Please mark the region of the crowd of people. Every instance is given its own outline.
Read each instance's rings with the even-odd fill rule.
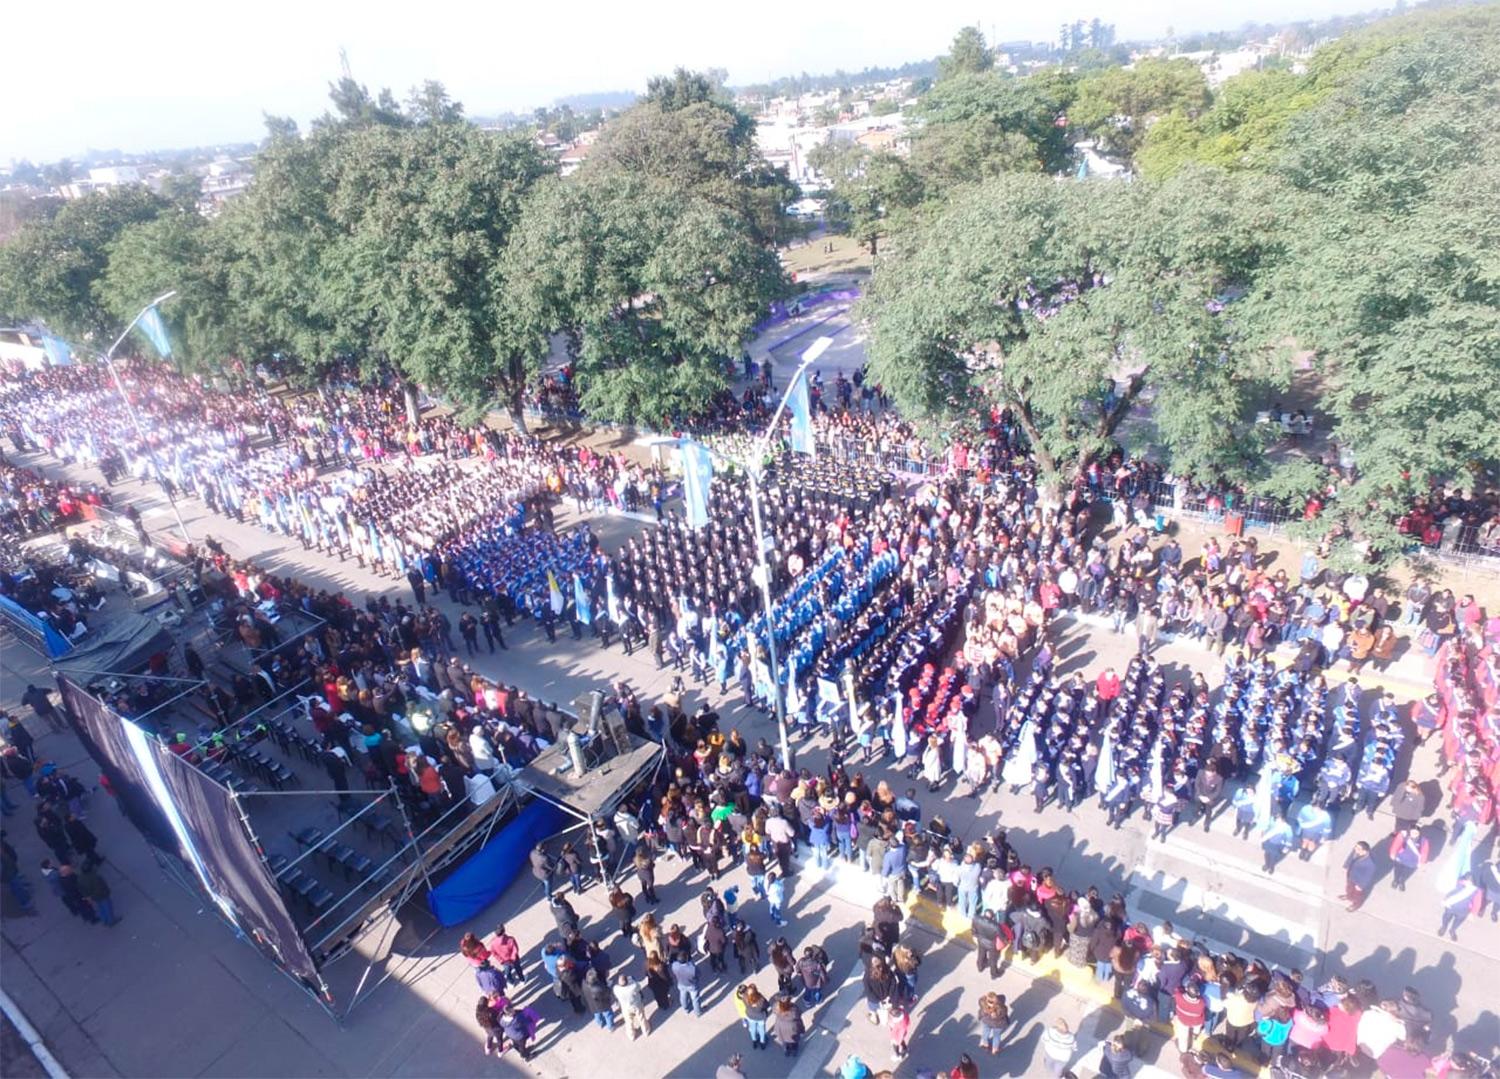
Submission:
[[[967,920],[979,974],[997,979],[1016,958],[1033,968],[1051,955],[1106,984],[1128,1022],[1102,1047],[1102,1075],[1124,1075],[1145,1049],[1140,1030],[1169,1027],[1187,1075],[1238,1076],[1244,1055],[1296,1077],[1342,1074],[1364,1058],[1389,1074],[1416,1075],[1431,1064],[1452,1075],[1480,1074],[1479,1064],[1457,1051],[1439,1056],[1431,1044],[1432,1012],[1416,992],[1330,974],[1315,986],[1299,971],[1223,950],[1131,909],[1123,896],[1059,881],[1050,867],[1032,868],[1004,828],[965,844],[940,815],[929,815],[913,789],[899,795],[885,780],[848,769],[837,738],[825,773],[783,768],[764,740],[754,747],[705,708],[689,717],[671,700],[662,703],[671,768],[587,833],[599,856],[592,865],[581,844],[534,848],[530,865],[556,923],[556,934],[523,947],[501,925],[487,941],[468,934],[461,947],[481,991],[475,1014],[491,1048],[527,1053],[536,1029],[515,1023],[497,1037],[492,1015],[527,993],[551,993],[584,1021],[644,1037],[676,1008],[696,1016],[710,993],[730,995],[752,1052],[776,1043],[789,1058],[798,1054],[808,1018],[847,964],[855,963],[867,1018],[888,1033],[894,1069],[922,1024],[923,946],[904,929],[903,899],[915,888],[958,907]],[[882,891],[856,944],[832,956],[812,933],[796,942],[790,905],[804,869],[826,870],[839,861],[869,872]],[[999,1053],[1016,1035],[1006,997],[984,989],[973,1003],[979,1053]],[[1076,1064],[1078,1041],[1066,1022],[1048,1023],[1040,1060],[1055,1075]],[[682,895],[698,894],[694,919],[657,919],[666,865]],[[595,886],[603,889],[611,916],[585,930],[570,898]],[[617,702],[628,721],[637,720],[640,706],[627,692]]]
[[[212,720],[194,731],[156,725],[175,753],[214,761],[276,731],[244,716],[306,689],[306,719],[336,789],[394,784],[416,820],[441,817],[502,763],[523,765],[560,737],[560,710],[472,670],[481,635],[492,654],[517,617],[620,641],[767,712],[783,703],[795,726],[828,730],[832,757],[824,775],[784,768],[764,740],[753,748],[708,707],[685,713],[680,688],[646,710],[624,684],[614,700],[628,729],[665,745],[672,766],[619,816],[593,823],[587,847],[533,858],[560,932],[539,953],[554,994],[601,1026],[648,1031],[647,1002],[699,1012],[705,984],[741,970],[733,992],[752,1047],[798,1052],[806,1007],[818,1005],[837,958],[786,938],[800,846],[823,868],[842,857],[878,876],[884,897],[859,947],[869,1015],[889,1031],[896,1064],[919,1022],[920,951],[900,934],[900,900],[919,889],[969,918],[982,973],[1015,954],[1034,962],[1049,950],[1097,973],[1133,1020],[1172,1020],[1180,1048],[1211,1075],[1218,1054],[1248,1047],[1279,1066],[1328,1069],[1359,1054],[1417,1060],[1427,1053],[1419,1003],[1333,982],[1307,990],[1296,973],[1212,950],[1129,915],[1123,898],[1062,889],[1046,868],[1032,872],[1000,833],[969,847],[874,772],[891,766],[938,793],[953,781],[970,796],[1002,783],[1070,813],[1093,798],[1115,827],[1140,810],[1159,837],[1232,811],[1238,832],[1261,847],[1266,872],[1337,837],[1340,810],[1396,809],[1389,857],[1415,873],[1425,843],[1400,774],[1408,725],[1442,736],[1451,775],[1451,835],[1495,821],[1497,628],[1473,599],[1419,585],[1397,597],[1309,552],[1295,572],[1268,569],[1253,538],[1208,539],[1193,558],[1152,522],[1152,466],[1120,454],[1098,461],[1055,505],[1044,500],[1021,427],[1002,412],[976,437],[935,452],[853,382],[818,388],[817,439],[877,445],[876,459],[921,461],[926,478],[905,485],[884,469],[773,455],[763,483],[773,609],[761,613],[749,489],[732,472],[714,479],[708,526],[692,530],[668,503],[669,478],[622,456],[463,427],[441,414],[408,420],[399,385],[331,384],[305,395],[228,395],[152,367],[126,370],[127,391],[150,426],[140,439],[98,370],[49,371],[3,389],[12,444],[144,479],[410,583],[414,604],[374,595],[364,605],[233,558],[212,541],[187,553],[192,581],[222,606],[221,626],[250,650],[251,672],[199,690]],[[658,925],[611,873],[602,876],[622,937],[642,950],[643,976],[623,974],[552,885],[561,874],[576,893],[591,874],[589,856],[634,870],[643,903],[654,904],[657,860],[679,857],[705,876],[702,926]],[[541,1018],[511,991],[527,983],[520,951],[502,929],[488,942],[465,940],[482,995],[475,1012],[490,1051],[528,1053]],[[1063,618],[1093,618],[1136,639],[1137,658],[1092,680],[1059,672],[1054,631]],[[1420,630],[1414,645],[1441,654],[1439,694],[1407,711],[1358,682],[1367,665],[1382,672],[1406,646],[1403,624]],[[551,504],[568,495],[584,506],[653,512],[660,525],[609,555],[586,527],[558,535]],[[28,529],[83,497],[14,470],[6,474],[6,521]],[[1442,927],[1454,938],[1468,913],[1500,906],[1500,878],[1492,861],[1464,873],[1442,895]],[[1222,682],[1171,682],[1153,654],[1167,632],[1227,656]],[[317,630],[284,644],[268,610],[296,608],[321,620]],[[144,682],[111,692],[121,715],[151,719],[156,704]],[[986,1051],[1003,1044],[1005,1001],[987,997],[978,1007]],[[764,901],[775,990],[762,987],[761,948],[745,909]],[[1346,897],[1356,910],[1370,892],[1369,849],[1350,856]],[[64,814],[46,807],[46,833],[77,849]],[[1067,1062],[1071,1031],[1052,1028],[1043,1055]],[[1118,534],[1108,543],[1098,528],[1100,502],[1113,505]],[[715,887],[728,865],[746,870],[748,890]],[[442,588],[464,609],[456,622],[427,595]],[[85,599],[54,603],[57,619],[85,617]],[[188,645],[179,660],[201,676],[205,660]]]

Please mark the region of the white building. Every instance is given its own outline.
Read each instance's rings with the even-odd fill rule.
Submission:
[[[96,189],[116,186],[140,184],[142,180],[139,169],[135,166],[124,165],[90,168],[88,181]]]

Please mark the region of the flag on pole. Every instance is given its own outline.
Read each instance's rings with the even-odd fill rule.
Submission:
[[[806,369],[802,368],[795,377],[788,400],[788,408],[791,418],[791,446],[794,451],[812,456],[816,455],[811,418],[809,390]]]
[[[685,519],[688,526],[696,529],[708,524],[708,496],[712,478],[712,461],[706,448],[696,442],[686,441],[679,445],[682,463],[685,510]]]
[[[41,339],[43,348],[52,366],[69,366],[72,362],[72,355],[69,346],[60,338],[47,334],[43,334]]]
[[[1476,826],[1474,820],[1466,821],[1452,845],[1452,849],[1445,857],[1436,874],[1435,881],[1436,890],[1445,895],[1453,890],[1457,885],[1459,880],[1472,872],[1472,855],[1475,838]]]
[[[1274,818],[1274,791],[1282,779],[1274,763],[1263,767],[1255,792],[1254,805],[1256,827],[1263,832],[1269,828]]]
[[[606,594],[608,617],[617,625],[623,624],[623,615],[617,595],[614,578],[611,574],[606,577]]]
[[[1094,781],[1096,790],[1106,793],[1115,783],[1114,740],[1110,732],[1106,731],[1103,737],[1099,757],[1095,768]]]
[[[573,581],[575,604],[578,620],[584,624],[592,624],[592,613],[590,597],[581,574],[575,574]]]
[[[1037,750],[1035,734],[1035,721],[1029,718],[1024,721],[1015,746],[1002,768],[1002,777],[1005,783],[1018,788],[1028,786],[1032,781],[1032,773],[1037,757]]]
[[[140,318],[138,324],[162,359],[169,359],[172,355],[172,349],[165,325],[155,305],[145,309]]]
[[[557,581],[554,572],[549,568],[547,575],[549,594],[549,604],[554,614],[561,615],[565,607],[565,598]]]

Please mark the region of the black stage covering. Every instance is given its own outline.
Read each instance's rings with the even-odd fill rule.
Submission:
[[[628,753],[614,755],[596,765],[592,765],[581,776],[571,767],[561,770],[570,760],[565,737],[533,759],[524,770],[524,782],[538,796],[580,817],[591,819],[612,814],[619,803],[657,763],[663,751],[661,745],[631,736],[631,748]]]
[[[171,651],[175,643],[171,634],[152,617],[131,612],[114,620],[101,632],[89,638],[65,656],[55,661],[55,668],[65,674],[79,677],[83,682],[98,674],[132,674],[144,668],[154,653]]]
[[[126,815],[150,843],[182,862],[188,873],[202,885],[206,877],[209,900],[281,968],[315,991],[320,983],[315,964],[269,870],[261,858],[228,791],[177,756],[150,733],[133,739],[127,732],[129,722],[60,673],[57,679],[67,714],[86,749],[106,775]],[[179,834],[173,815],[187,835]]]
[[[127,741],[122,718],[65,675],[59,674],[57,680],[64,712],[86,750],[102,771],[126,816],[149,843],[179,859],[183,856],[178,838],[152,794],[141,765]]]

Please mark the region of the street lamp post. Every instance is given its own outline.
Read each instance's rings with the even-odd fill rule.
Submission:
[[[115,352],[148,311],[177,295],[177,290],[171,290],[156,298],[138,312],[102,357],[108,369],[138,437],[144,445],[147,441],[146,435],[112,360]],[[181,515],[171,488],[167,486],[166,493],[179,529],[186,543],[191,543],[191,537]]]
[[[780,668],[774,626],[770,571],[767,560],[767,541],[764,530],[760,481],[766,453],[798,380],[832,343],[832,338],[824,336],[818,338],[802,355],[799,366],[789,381],[779,404],[759,442],[754,447],[754,459],[744,464],[749,483],[759,582],[767,633],[767,645],[771,671],[771,687],[779,735],[783,769],[792,769],[792,764],[783,694],[779,682]]]

